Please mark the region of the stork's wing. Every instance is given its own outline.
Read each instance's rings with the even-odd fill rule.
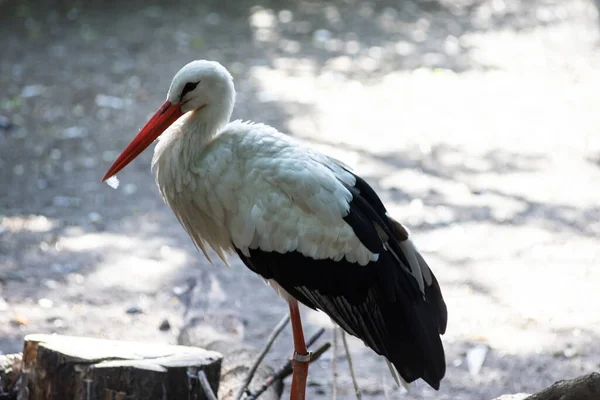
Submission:
[[[447,311],[438,283],[431,271],[408,237],[408,233],[400,224],[389,217],[381,201],[369,185],[354,174],[352,179],[335,180],[337,185],[343,185],[351,194],[346,215],[339,215],[337,219],[324,219],[319,225],[318,213],[309,207],[316,203],[314,198],[296,199],[300,194],[290,193],[291,189],[282,189],[292,200],[309,206],[299,207],[302,215],[311,221],[310,226],[321,233],[320,240],[330,241],[333,249],[321,249],[312,255],[298,247],[283,251],[260,245],[273,243],[263,236],[270,234],[266,231],[254,233],[263,237],[253,238],[253,244],[243,249],[236,246],[237,252],[248,267],[265,278],[274,281],[290,295],[311,308],[322,310],[347,332],[362,339],[366,345],[393,363],[402,377],[409,382],[422,378],[437,390],[445,372],[445,358],[440,336],[446,329]],[[305,225],[298,225],[296,242],[309,239],[302,237],[307,233]],[[367,251],[372,257],[366,262],[355,262],[362,259],[354,251]],[[302,187],[303,182],[287,182],[280,187]],[[332,209],[336,209],[339,199],[331,198]],[[271,218],[286,218],[274,210]],[[352,233],[346,236],[342,227],[350,228]],[[326,198],[321,194],[319,200],[322,207]],[[334,178],[340,174],[333,168]],[[325,235],[333,230],[333,238]]]

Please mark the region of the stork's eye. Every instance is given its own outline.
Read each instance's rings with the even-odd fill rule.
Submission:
[[[189,92],[193,91],[197,86],[200,82],[200,81],[196,82],[188,82],[184,87],[180,96],[180,100]]]

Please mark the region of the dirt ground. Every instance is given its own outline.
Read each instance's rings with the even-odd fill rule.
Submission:
[[[303,139],[354,166],[381,194],[393,214],[408,225],[440,281],[449,309],[449,327],[444,339],[449,370],[439,393],[420,384],[408,395],[396,390],[383,362],[356,340],[350,341],[359,381],[367,399],[490,399],[503,393],[534,392],[556,381],[600,370],[600,204],[599,21],[595,3],[583,0],[337,1],[196,1],[168,2],[64,1],[0,1],[0,353],[19,352],[24,333],[47,332],[175,343],[184,308],[178,296],[191,281],[197,282],[207,299],[200,312],[229,313],[245,322],[245,339],[259,347],[287,307],[268,286],[232,257],[232,268],[209,264],[194,247],[157,192],[149,168],[150,150],[118,176],[122,184],[117,191],[99,182],[110,163],[163,100],[173,74],[186,62],[200,58],[219,60],[233,72],[239,94],[234,117],[264,122]],[[331,353],[310,369],[310,398],[331,398]],[[276,366],[291,352],[291,334],[286,330],[269,356]],[[340,358],[338,399],[353,399],[347,368]],[[331,324],[324,315],[303,310],[307,332]],[[468,370],[474,347],[490,346],[481,371]],[[171,329],[158,329],[168,319]]]

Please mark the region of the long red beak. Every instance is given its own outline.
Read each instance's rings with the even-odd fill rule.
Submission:
[[[174,105],[167,100],[151,118],[115,161],[102,179],[102,183],[116,174],[127,165],[141,153],[171,125],[179,118],[183,115],[179,104]]]

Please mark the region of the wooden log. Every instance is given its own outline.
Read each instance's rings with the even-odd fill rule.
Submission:
[[[16,354],[0,355],[0,400],[9,400],[16,399],[17,387],[18,379],[21,374],[22,356],[21,352]]]
[[[555,382],[553,385],[525,399],[526,400],[596,400],[600,399],[600,373],[593,372],[587,375],[581,376],[571,380],[563,380]]]
[[[530,395],[525,394],[503,395],[493,400],[596,400],[600,399],[600,373],[593,372],[587,375],[584,375],[571,380],[564,380],[558,381],[549,387],[534,394]]]
[[[141,399],[194,399],[203,400],[207,399],[196,375],[200,370],[204,371],[214,392],[218,392],[222,356],[218,353],[200,348],[149,343],[97,339],[57,335],[37,335],[26,335],[23,354],[23,380],[20,388],[19,399],[28,400],[69,399],[102,400]]]

